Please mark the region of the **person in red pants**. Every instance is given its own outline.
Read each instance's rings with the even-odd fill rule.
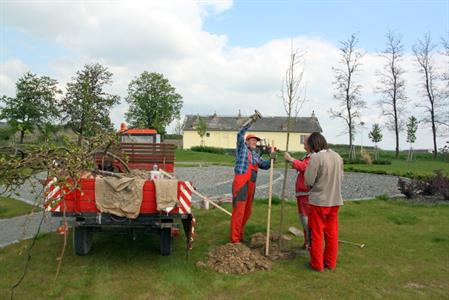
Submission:
[[[312,133],[309,137],[307,142],[312,153],[310,161],[305,173],[305,182],[310,189],[309,202],[309,226],[311,234],[310,249],[310,266],[313,270],[321,272],[324,268],[333,269],[337,266],[338,246],[338,211],[343,202],[341,194],[341,184],[343,176],[343,160],[337,153],[328,148],[325,138],[319,133]]]
[[[304,147],[307,153],[303,159],[294,159],[288,152],[284,152],[284,156],[285,160],[292,163],[292,168],[298,171],[297,172],[296,187],[295,187],[298,211],[300,223],[302,224],[304,235],[304,242],[303,249],[309,249],[310,233],[308,226],[309,204],[309,189],[305,183],[304,178],[304,174],[310,160],[310,153],[306,138],[304,141]]]
[[[243,126],[238,132],[237,137],[236,160],[234,170],[235,173],[232,187],[232,193],[233,199],[231,223],[230,236],[231,243],[240,243],[243,239],[245,226],[252,212],[252,204],[254,197],[258,169],[270,169],[270,160],[262,160],[256,150],[257,142],[261,139],[251,133],[244,138],[246,132],[250,127],[253,122],[258,119],[254,118],[253,121]]]

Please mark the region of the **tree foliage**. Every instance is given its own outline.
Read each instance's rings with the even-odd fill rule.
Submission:
[[[378,143],[381,141],[382,141],[383,135],[381,131],[380,125],[376,123],[374,124],[373,124],[371,132],[369,132],[369,137],[373,143],[377,144]]]
[[[380,126],[380,125],[376,123],[374,124],[373,124],[371,132],[369,132],[369,135],[368,135],[372,142],[375,143],[376,152],[375,157],[376,155],[376,160],[379,158],[377,142],[378,143],[383,140],[382,139],[383,137]]]
[[[157,129],[158,133],[165,134],[166,128],[175,118],[179,118],[183,102],[182,97],[164,76],[159,73],[150,73],[145,71],[137,78],[131,81],[128,87],[128,94],[126,101],[130,104],[128,112],[126,114],[127,121],[132,127],[145,128],[152,128]]]
[[[1,108],[0,115],[0,119],[5,119],[13,130],[20,132],[20,142],[22,145],[24,137],[27,132],[34,132],[34,130],[43,126],[47,123],[54,121],[60,114],[57,104],[57,95],[61,93],[57,86],[57,81],[47,76],[38,76],[35,74],[28,72],[19,78],[16,84],[16,96],[12,97],[2,96],[2,101],[5,106]]]
[[[78,134],[79,145],[84,137],[91,137],[102,131],[108,130],[112,130],[112,124],[109,116],[111,107],[121,102],[119,96],[110,94],[104,91],[106,85],[111,85],[113,74],[105,67],[100,64],[96,63],[95,64],[85,65],[83,70],[77,72],[75,77],[67,85],[67,92],[62,102],[62,107],[64,114],[64,119],[74,132]]]
[[[407,123],[407,134],[406,141],[411,144],[413,144],[416,140],[416,132],[418,128],[418,121],[415,116],[410,116]]]
[[[197,132],[201,139],[201,146],[205,146],[204,137],[206,134],[208,129],[207,124],[198,114],[197,118],[197,122],[196,127]]]
[[[349,144],[351,151],[351,155],[353,152],[353,144],[355,133],[355,129],[356,119],[360,118],[360,110],[366,106],[365,102],[361,97],[361,85],[356,83],[355,76],[360,70],[361,65],[360,61],[363,55],[361,51],[357,49],[357,47],[359,40],[357,34],[352,34],[350,38],[341,42],[340,55],[340,63],[341,67],[337,68],[333,67],[335,78],[334,84],[336,91],[333,98],[337,99],[339,104],[337,108],[329,111],[331,118],[341,118],[346,124],[349,136]]]
[[[410,147],[407,160],[411,161],[412,159],[413,161],[413,144],[416,140],[416,132],[418,128],[418,121],[415,116],[410,116],[408,120],[406,125],[407,129],[407,135],[406,140],[410,145]]]
[[[403,127],[403,122],[402,115],[405,109],[407,98],[405,92],[404,70],[401,66],[404,48],[401,37],[396,35],[389,30],[386,35],[386,47],[382,53],[385,63],[382,71],[378,72],[379,80],[379,85],[375,91],[382,95],[382,98],[379,102],[382,108],[382,114],[387,117],[387,121],[386,125],[388,129],[394,131],[396,140],[396,157],[399,157],[399,134]]]

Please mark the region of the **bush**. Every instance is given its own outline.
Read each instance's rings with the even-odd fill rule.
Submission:
[[[436,170],[435,173],[436,174],[432,179],[432,184],[435,190],[441,194],[445,200],[449,200],[449,177],[444,175],[442,171],[443,170]]]
[[[368,163],[364,160],[362,159],[352,159],[352,160],[344,158],[344,164],[365,164]]]
[[[415,186],[412,179],[409,183],[401,178],[398,178],[398,187],[401,193],[404,194],[407,199],[411,199],[415,194]]]
[[[449,200],[449,177],[444,175],[441,170],[436,170],[434,176],[415,178],[412,179],[408,182],[400,178],[398,180],[398,187],[401,193],[405,195],[407,199],[411,198],[415,195],[421,195],[426,196],[433,195],[439,193],[445,200]]]
[[[389,160],[373,160],[372,164],[373,163],[375,165],[391,165],[391,161]]]
[[[190,150],[198,152],[203,152],[219,154],[224,154],[226,153],[224,149],[222,148],[215,147],[203,146],[195,146],[190,148],[192,149]]]

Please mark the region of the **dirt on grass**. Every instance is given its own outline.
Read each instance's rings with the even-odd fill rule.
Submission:
[[[266,235],[263,233],[256,233],[251,236],[248,245],[242,244],[243,243],[235,244],[229,243],[215,248],[208,253],[206,261],[201,261],[197,262],[197,267],[208,267],[220,273],[244,274],[260,270],[266,270],[268,271],[272,269],[272,261],[280,259],[292,259],[297,255],[292,251],[280,251],[278,246],[279,236],[275,234],[272,235],[270,239],[270,248],[269,255],[265,256],[265,249]]]

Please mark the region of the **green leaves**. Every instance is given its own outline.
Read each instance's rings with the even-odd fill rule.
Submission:
[[[64,114],[64,119],[71,128],[75,132],[79,135],[79,144],[84,137],[89,137],[93,136],[97,133],[106,130],[112,130],[112,124],[109,115],[111,107],[120,103],[120,99],[118,95],[107,94],[104,90],[104,86],[112,84],[112,78],[113,74],[105,67],[97,63],[93,64],[85,65],[84,69],[77,72],[75,77],[67,85],[67,92],[62,101],[62,106]]]
[[[27,71],[16,83],[16,97],[12,97],[2,96],[2,102],[5,104],[0,113],[0,119],[6,119],[10,126],[15,130],[21,132],[20,143],[23,143],[23,139],[26,133],[34,131],[36,127],[52,122],[60,116],[56,96],[61,93],[57,86],[57,81],[47,76],[38,76]]]
[[[170,83],[161,73],[150,73],[145,71],[138,77],[131,81],[128,87],[128,94],[126,101],[130,104],[128,112],[126,114],[126,120],[132,127],[156,129],[158,133],[165,134],[166,128],[174,119],[179,117],[182,106],[182,96],[177,93],[175,88]]]
[[[382,141],[383,136],[381,130],[380,125],[376,123],[374,124],[373,125],[372,130],[369,134],[369,138],[370,138],[372,142],[377,144],[378,142]]]

